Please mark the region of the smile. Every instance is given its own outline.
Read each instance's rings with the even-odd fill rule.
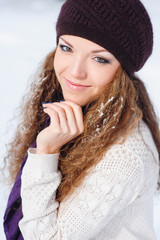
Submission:
[[[74,83],[66,79],[65,78],[66,84],[70,89],[80,91],[85,89],[91,86],[87,86],[79,84]]]

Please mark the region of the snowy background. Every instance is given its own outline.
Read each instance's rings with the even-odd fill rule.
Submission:
[[[24,94],[27,88],[28,78],[32,75],[41,59],[56,46],[55,24],[63,0],[45,0],[41,1],[25,0],[0,0],[0,100],[1,104],[0,123],[0,166],[2,166],[3,158],[5,150],[4,146],[10,139],[14,130],[14,126],[10,125],[9,121],[14,115],[15,110],[18,106],[21,98]],[[154,50],[152,55],[142,70],[137,74],[144,80],[158,116],[160,116],[160,65],[160,0],[142,0],[148,11],[151,17],[154,29]],[[0,183],[0,240],[6,240],[3,233],[2,220],[9,192],[9,190],[5,184],[5,183]],[[157,240],[160,240],[160,199],[155,198],[154,215],[154,225],[157,237]]]

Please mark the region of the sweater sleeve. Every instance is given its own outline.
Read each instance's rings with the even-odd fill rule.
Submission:
[[[117,214],[128,205],[132,203],[137,198],[142,186],[144,170],[141,159],[133,152],[121,145],[114,146],[108,151],[101,161],[97,164],[95,168],[91,169],[81,186],[76,188],[73,194],[68,198],[59,204],[55,199],[56,195],[56,191],[61,181],[61,174],[58,170],[58,154],[50,155],[38,155],[33,153],[33,149],[29,149],[27,162],[22,173],[22,184],[21,188],[22,206],[23,217],[19,224],[20,229],[25,240],[69,240],[94,239],[94,236],[103,229],[106,224]]]

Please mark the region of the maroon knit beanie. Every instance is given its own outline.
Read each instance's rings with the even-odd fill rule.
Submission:
[[[152,52],[153,44],[153,36],[152,23],[146,10],[139,0],[66,0],[61,9],[56,26],[57,36],[57,43],[60,35],[73,35],[85,38],[100,45],[112,53],[119,61],[126,72],[131,76],[136,71],[140,70]]]

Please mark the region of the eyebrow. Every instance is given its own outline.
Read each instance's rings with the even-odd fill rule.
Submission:
[[[103,50],[94,50],[90,51],[93,53],[104,52],[110,53],[108,51],[104,49],[105,50],[101,49]],[[61,37],[59,38],[62,40],[68,45],[72,48],[74,47],[67,41]]]

